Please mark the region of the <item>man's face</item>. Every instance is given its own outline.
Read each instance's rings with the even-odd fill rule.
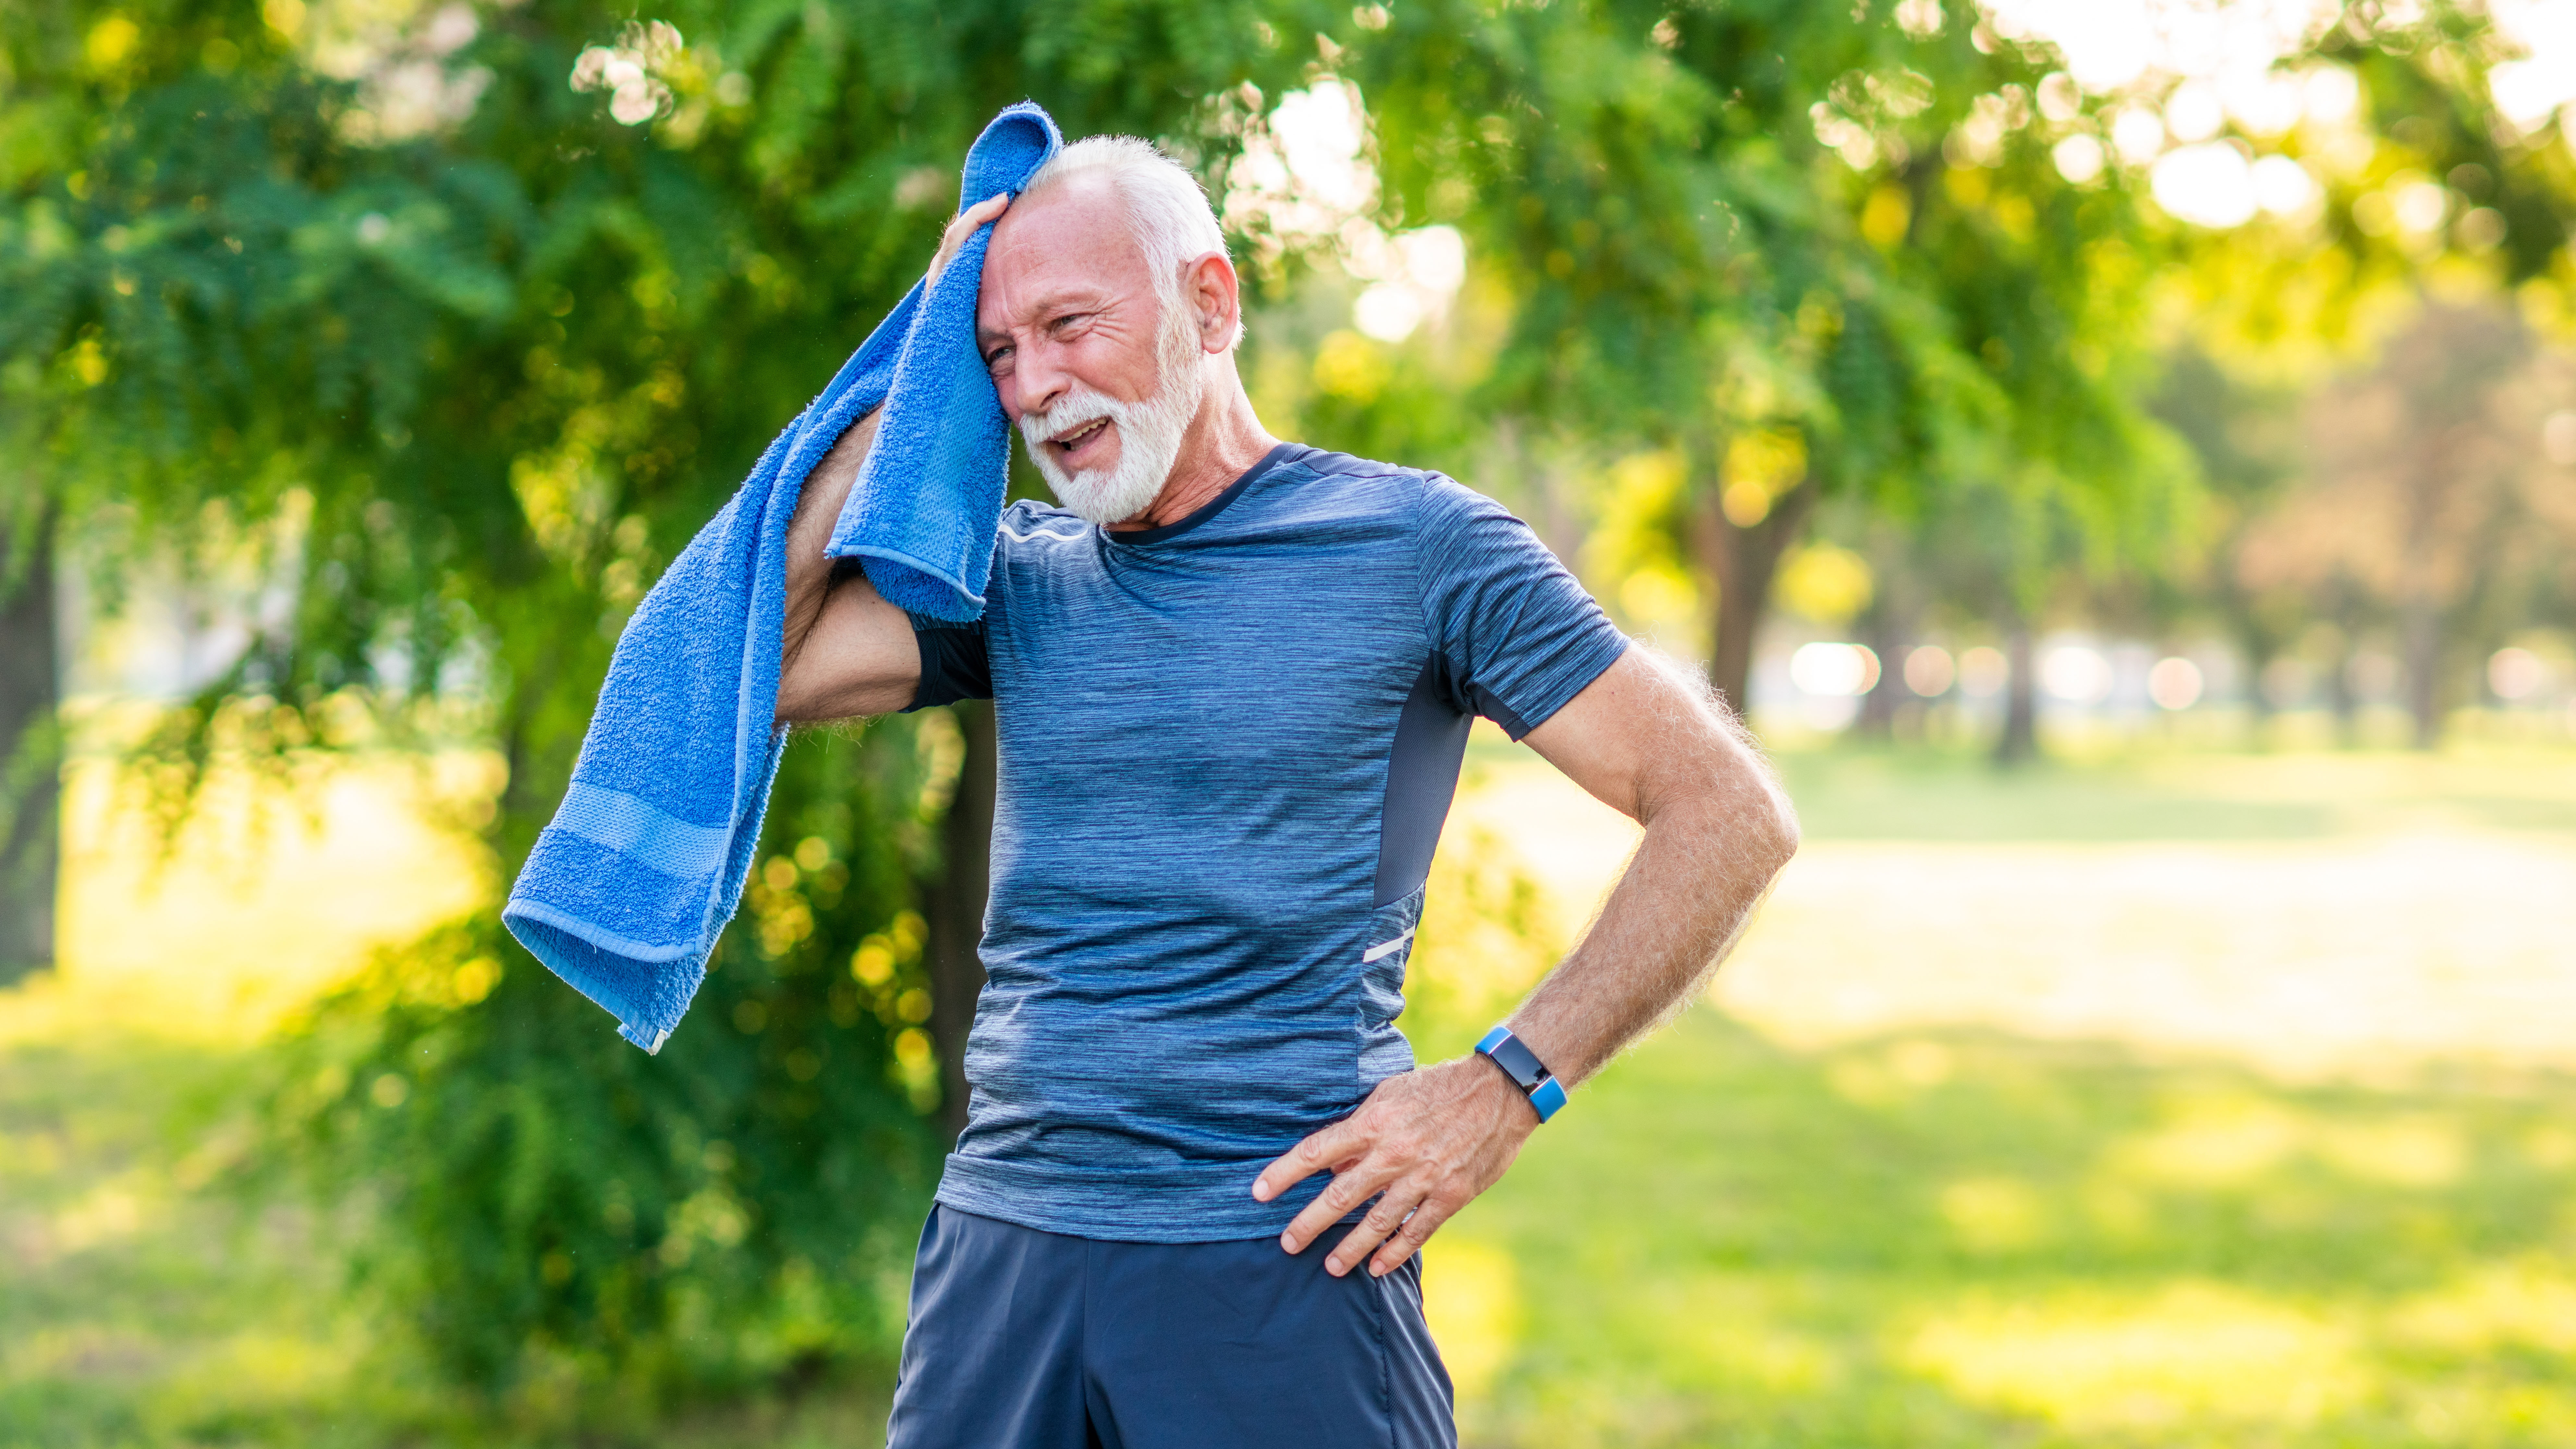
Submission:
[[[977,316],[978,339],[1007,416],[1021,427],[1051,482],[1059,476],[1116,474],[1134,439],[1135,419],[1102,416],[1099,406],[1058,406],[1082,399],[1135,406],[1150,403],[1162,392],[1161,334],[1165,325],[1156,286],[1119,201],[1102,179],[1085,178],[1011,207],[996,224],[983,268]],[[1071,415],[1072,421],[1049,427],[1051,412]]]

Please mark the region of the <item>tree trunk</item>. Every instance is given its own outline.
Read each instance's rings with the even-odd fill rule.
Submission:
[[[2418,596],[2403,605],[2400,622],[2404,660],[2406,702],[2413,720],[2413,745],[2420,750],[2430,750],[2438,746],[2442,729],[2440,676],[2442,623],[2438,608],[2428,599]]]
[[[932,1008],[929,1026],[940,1065],[942,1121],[952,1140],[966,1126],[969,1098],[962,1061],[985,976],[979,952],[989,887],[989,856],[997,787],[997,745],[992,704],[976,700],[951,706],[965,742],[956,786],[943,826],[944,875],[930,894],[928,911]]]
[[[2016,617],[2009,627],[2007,642],[2008,673],[2005,722],[1993,754],[1997,765],[2016,766],[2037,758],[2038,750],[2036,738],[2036,689],[2033,640],[2028,624]]]
[[[2360,737],[2360,701],[2352,679],[2356,653],[2358,602],[2348,581],[2337,584],[2335,613],[2336,639],[2329,667],[2326,692],[2339,746],[2348,749],[2358,745]]]
[[[23,569],[11,582],[8,569],[15,541],[0,527],[0,985],[53,965],[56,897],[59,865],[62,734],[59,721],[59,669],[53,564],[54,519],[49,510],[36,521],[37,532]]]
[[[1771,587],[1782,555],[1800,536],[1818,496],[1813,481],[1807,479],[1778,497],[1761,520],[1749,526],[1738,525],[1725,515],[1716,489],[1710,489],[1696,517],[1697,550],[1705,568],[1716,578],[1719,595],[1709,676],[1713,688],[1740,716],[1749,710],[1749,678],[1758,628],[1767,609]]]
[[[1879,660],[1879,677],[1862,697],[1854,729],[1858,737],[1883,742],[1893,741],[1896,710],[1907,696],[1902,667],[1905,640],[1913,631],[1892,604],[1883,601],[1863,618],[1862,641]]]
[[[2248,609],[2237,620],[2237,642],[2244,661],[2244,698],[2247,705],[2245,747],[2259,751],[2267,749],[2271,740],[2271,725],[2276,712],[2266,679],[2271,664],[2279,655],[2281,644],[2275,632],[2258,622]]]

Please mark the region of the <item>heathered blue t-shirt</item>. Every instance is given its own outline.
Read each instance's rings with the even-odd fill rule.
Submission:
[[[936,1195],[953,1208],[1057,1233],[1128,1241],[1214,1241],[1275,1235],[1324,1185],[1320,1176],[1266,1205],[1248,1191],[1260,1168],[1414,1063],[1395,1018],[1432,854],[1453,793],[1472,715],[1492,717],[1516,739],[1545,721],[1619,657],[1627,641],[1525,525],[1494,502],[1442,476],[1284,443],[1204,508],[1171,525],[1121,534],[1027,501],[1002,516],[985,616],[971,628],[923,628],[919,707],[967,697],[995,700],[1000,773],[982,959],[987,975],[965,1057],[971,1112]]]

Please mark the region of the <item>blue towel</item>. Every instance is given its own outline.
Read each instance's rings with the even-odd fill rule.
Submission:
[[[673,563],[634,613],[620,639],[564,800],[522,867],[502,915],[507,927],[549,968],[615,1016],[626,1039],[656,1052],[690,1005],[717,937],[736,911],[787,732],[773,723],[780,675],[786,534],[806,477],[852,423],[884,402],[887,413],[831,539],[830,554],[857,557],[880,593],[913,612],[959,621],[980,617],[1009,454],[1005,419],[972,335],[976,298],[990,227],[982,227],[932,286],[916,285],[801,415],[767,449],[740,490]],[[1026,103],[1008,108],[985,129],[967,156],[960,209],[1004,190],[1017,192],[1062,142],[1045,111]]]
[[[959,623],[980,618],[992,556],[994,530],[1006,491],[1009,441],[1006,421],[974,334],[980,275],[992,227],[978,228],[938,279],[915,288],[834,381],[837,390],[855,368],[872,378],[891,361],[891,397],[862,470],[838,518],[826,551],[835,557],[857,557],[879,595],[911,613]],[[1023,103],[1001,112],[971,148],[964,167],[960,210],[1005,191],[1016,194],[1062,143],[1052,120],[1035,104]],[[833,437],[874,404],[874,398],[850,404],[872,389],[861,382],[834,411]],[[873,355],[882,340],[892,357]]]

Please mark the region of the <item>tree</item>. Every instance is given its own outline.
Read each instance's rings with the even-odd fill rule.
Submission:
[[[2441,6],[2349,18],[2323,32],[2275,78],[2304,99],[2268,130],[2237,121],[2232,145],[2261,142],[2294,184],[2273,213],[2224,229],[2175,226],[2166,236],[2177,262],[2167,276],[2192,318],[2158,405],[2192,444],[2217,493],[2204,548],[2177,550],[2156,568],[2160,588],[2207,602],[2234,636],[2255,677],[2312,622],[2330,624],[2339,657],[2325,662],[2328,698],[2350,738],[2358,710],[2349,667],[2357,637],[2404,614],[2409,700],[2420,742],[2430,742],[2457,675],[2441,657],[2454,648],[2450,587],[2432,580],[2459,565],[2460,539],[2444,539],[2433,492],[2481,488],[2468,478],[2418,474],[2414,524],[2399,524],[2352,473],[2384,474],[2444,407],[2505,405],[2464,399],[2482,385],[2422,369],[2479,368],[2462,350],[2476,333],[2510,351],[2517,326],[2501,313],[2509,291],[2532,318],[2566,317],[2567,247],[2576,213],[2576,158],[2545,117],[2516,120],[2498,111],[2488,75],[2509,53],[2489,14],[2475,8]],[[2404,553],[2425,571],[2410,590],[2393,587],[2388,560]],[[2509,547],[2473,566],[2487,587],[2510,575]],[[2277,434],[2296,431],[2300,396],[2310,393],[2307,448]],[[2405,369],[2424,392],[2392,396],[2388,379]],[[2266,689],[2250,693],[2258,723],[2272,706]],[[2354,451],[2362,437],[2376,439],[2377,457]],[[2461,455],[2466,471],[2493,467]]]
[[[2323,391],[2310,405],[2310,473],[2299,488],[2251,528],[2238,565],[2251,581],[2326,602],[2345,592],[2365,593],[2396,626],[2406,705],[2418,749],[2435,746],[2464,682],[2463,659],[2499,641],[2501,604],[2572,541],[2555,529],[2542,489],[2553,479],[2540,450],[2542,423],[2555,388],[2540,386],[2531,336],[2514,315],[2495,307],[2429,307],[2374,368]]]
[[[170,722],[153,747],[184,783],[216,753],[275,757],[366,740],[489,744],[508,769],[485,840],[502,881],[552,813],[618,627],[645,587],[919,270],[954,203],[957,159],[999,106],[1033,95],[1073,132],[1129,129],[1223,150],[1205,99],[1239,82],[1300,77],[1313,52],[1285,6],[987,4],[941,10],[841,0],[796,9],[687,2],[648,24],[585,0],[361,12],[279,0],[91,0],[13,14],[0,43],[11,91],[0,129],[0,367],[12,539],[49,513],[109,571],[156,548],[202,558],[216,533],[262,539],[290,609]],[[756,882],[697,1013],[660,1059],[620,1052],[606,1019],[476,922],[399,954],[315,1027],[333,1091],[289,1091],[280,1109],[338,1164],[364,1163],[385,1205],[390,1284],[452,1372],[495,1387],[552,1353],[649,1385],[700,1383],[858,1351],[866,1325],[840,1316],[804,1346],[759,1333],[816,1275],[848,1285],[854,1240],[898,1228],[935,1158],[929,988],[961,977],[924,967],[919,880],[942,871],[936,816],[955,770],[908,719],[797,742],[781,778]],[[682,1343],[688,1302],[745,1332],[694,1358]],[[941,909],[943,961],[979,914]],[[813,1113],[853,1130],[848,1146],[821,1146]],[[582,1166],[593,1146],[617,1156],[614,1184]]]
[[[48,510],[10,521],[0,531],[0,986],[52,963],[62,761],[53,569],[53,521]]]
[[[2258,734],[2271,705],[2259,683],[2267,664],[2286,647],[2308,604],[2296,591],[2269,586],[2271,581],[2242,567],[2245,543],[2290,483],[2297,466],[2296,396],[2284,387],[2264,388],[2232,375],[2202,351],[2186,344],[2173,353],[2154,399],[2156,410],[2194,451],[2207,484],[2207,509],[2202,526],[2205,548],[2179,551],[2178,562],[2154,572],[2151,580],[2164,616],[2213,612],[2228,631],[2257,686],[2249,692]]]
[[[2072,514],[2107,543],[2152,539],[2176,478],[2171,447],[2134,401],[2136,307],[2147,262],[2124,184],[2074,185],[2057,171],[2033,101],[2048,54],[1926,21],[1924,7],[1763,4],[1707,10],[1599,3],[1494,10],[1443,5],[1399,10],[1343,62],[1369,97],[1394,215],[1458,223],[1515,304],[1486,392],[1490,409],[1596,437],[1674,449],[1686,460],[1691,504],[1677,525],[1716,588],[1712,676],[1739,701],[1775,572],[1821,499],[1846,496],[1897,511],[1937,508],[1953,489],[1977,483],[2072,499]]]

